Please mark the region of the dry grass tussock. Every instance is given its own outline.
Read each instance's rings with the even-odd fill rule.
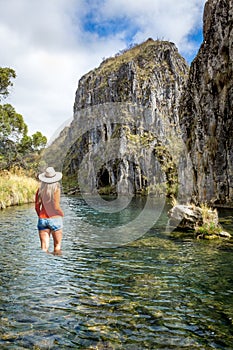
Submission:
[[[16,171],[15,169],[9,172],[4,170],[0,172],[0,209],[3,209],[9,206],[35,202],[34,201],[35,193],[38,187],[38,182],[32,177],[30,177],[20,170]]]

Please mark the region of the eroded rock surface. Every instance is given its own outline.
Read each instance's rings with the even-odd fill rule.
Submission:
[[[189,68],[173,43],[157,41],[149,39],[144,43],[113,57],[103,61],[100,66],[83,76],[79,82],[74,105],[74,118],[66,138],[67,148],[64,164],[64,170],[68,176],[74,176],[79,172],[79,186],[80,180],[84,181],[81,186],[83,191],[93,192],[97,190],[121,194],[154,192],[159,195],[165,193],[169,195],[175,192],[179,183],[185,182],[178,179],[186,176],[181,169],[182,160],[186,163],[183,150],[183,143],[180,132],[178,111],[179,101],[186,82]]]
[[[185,142],[192,161],[194,173],[193,181],[194,185],[194,190],[193,199],[197,204],[205,201],[217,205],[233,205],[233,73],[233,0],[208,0],[205,6],[204,17],[204,40],[199,51],[197,56],[191,66],[188,82],[180,106],[180,122]]]

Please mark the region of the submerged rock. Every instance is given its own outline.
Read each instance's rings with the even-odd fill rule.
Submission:
[[[220,237],[227,238],[231,238],[232,237],[231,234],[225,231],[221,231],[219,234]]]

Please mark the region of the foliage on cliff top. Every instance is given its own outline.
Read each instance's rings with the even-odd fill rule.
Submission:
[[[185,62],[184,58],[179,54],[174,44],[168,41],[154,40],[150,38],[148,40],[142,43],[121,51],[114,56],[103,60],[99,67],[95,69],[95,72],[101,73],[101,75],[105,75],[112,71],[116,71],[122,64],[126,64],[136,59],[139,61],[143,61],[147,62],[147,68],[152,68],[151,65],[155,65],[157,63],[155,62],[152,63],[152,58],[155,54],[155,52],[163,52],[168,50],[166,49],[175,49],[174,54]]]

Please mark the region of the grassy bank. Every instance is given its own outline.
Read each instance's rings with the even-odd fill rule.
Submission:
[[[0,209],[3,209],[9,206],[23,204],[27,203],[34,202],[35,193],[38,187],[38,182],[34,179],[27,176],[22,173],[17,174],[6,171],[2,171],[0,174]]]

